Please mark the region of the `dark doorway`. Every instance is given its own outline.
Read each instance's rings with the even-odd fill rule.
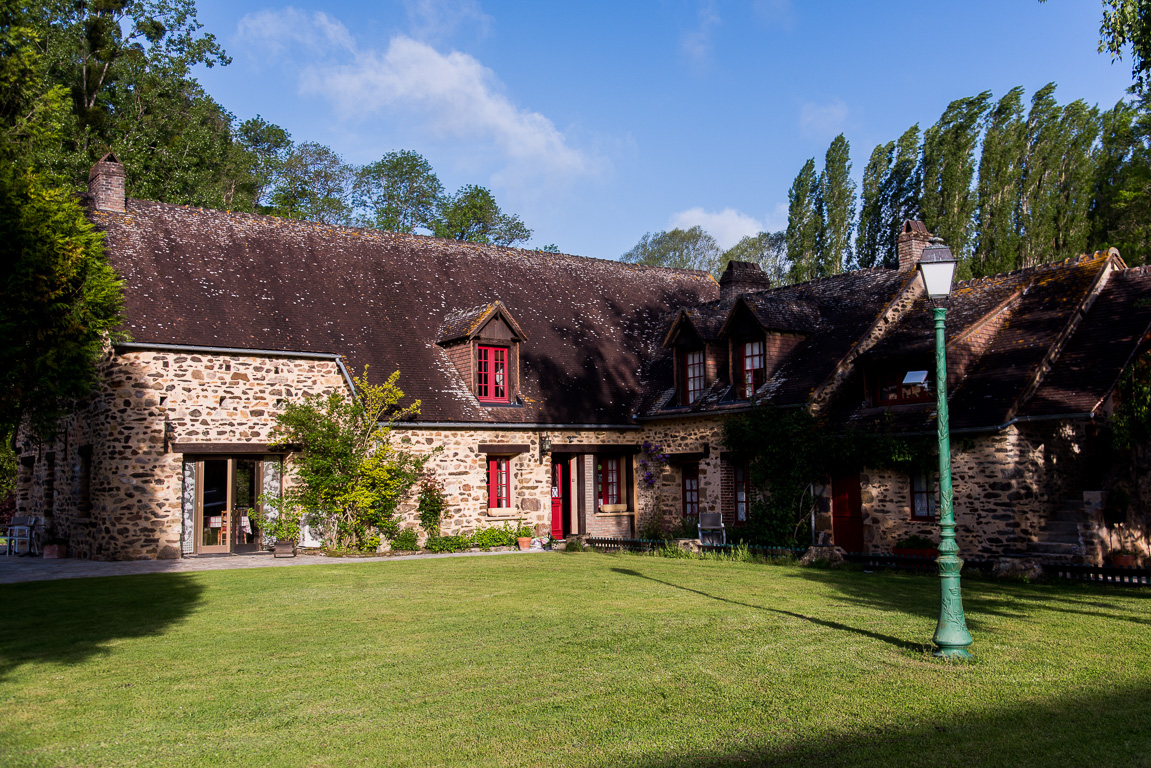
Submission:
[[[864,544],[860,478],[858,473],[836,476],[832,482],[832,515],[834,544],[851,553],[863,552]]]

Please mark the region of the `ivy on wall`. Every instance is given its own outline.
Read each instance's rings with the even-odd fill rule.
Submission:
[[[863,469],[893,469],[907,472],[928,471],[938,465],[937,441],[934,435],[906,436],[882,431],[866,432],[860,429],[836,430],[818,420],[805,409],[764,406],[727,420],[724,427],[724,444],[734,453],[748,459],[754,500],[746,534],[751,541],[776,546],[797,546],[809,542],[809,520],[814,500],[811,493],[811,485],[827,483],[830,477]]]

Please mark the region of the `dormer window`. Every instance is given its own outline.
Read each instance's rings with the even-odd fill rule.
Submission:
[[[683,389],[685,401],[683,405],[691,405],[703,395],[705,379],[705,355],[703,349],[684,352],[683,357],[684,385]]]
[[[925,371],[899,367],[883,370],[877,378],[876,403],[880,405],[889,405],[924,402],[932,399],[929,374]]]
[[[527,337],[503,304],[497,301],[486,305],[448,314],[441,327],[438,342],[478,402],[487,406],[511,405],[522,402],[519,398],[519,374],[520,346]]]
[[[489,402],[508,402],[508,349],[503,347],[481,346],[477,350],[477,371],[476,390],[477,400]]]
[[[766,365],[764,340],[742,342],[740,346],[740,374],[737,380],[739,399],[750,399],[765,381]]]

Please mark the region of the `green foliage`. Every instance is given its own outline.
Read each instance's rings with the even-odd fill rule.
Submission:
[[[369,383],[366,367],[363,376],[354,379],[357,392],[354,398],[338,390],[326,395],[310,395],[301,402],[290,402],[278,417],[274,436],[279,443],[301,446],[291,469],[295,482],[284,495],[303,510],[308,525],[319,532],[329,549],[366,548],[372,536],[394,537],[398,532],[397,508],[419,477],[432,454],[417,456],[390,444],[390,434],[393,422],[419,412],[419,401],[401,407],[404,394],[398,386],[398,370],[381,384]]]
[[[671,536],[664,528],[661,519],[657,514],[648,516],[645,520],[639,531],[639,538],[645,540],[653,541],[664,540]]]
[[[763,232],[746,236],[728,250],[722,253],[715,273],[721,276],[729,261],[740,261],[757,263],[775,286],[788,284],[787,240],[785,231],[771,233]]]
[[[645,234],[635,246],[620,257],[620,261],[633,264],[705,271],[715,274],[719,268],[721,251],[715,240],[698,225],[685,230],[677,229]]]
[[[436,535],[434,536],[429,536],[425,544],[425,549],[434,553],[442,553],[462,551],[472,546],[470,536],[460,535],[441,536]]]
[[[899,540],[893,546],[899,548],[918,549],[929,549],[937,547],[938,543],[925,537],[917,535],[913,535]]]
[[[726,420],[724,428],[724,444],[732,451],[749,458],[752,485],[756,492],[747,529],[748,540],[774,546],[797,546],[803,539],[801,533],[808,520],[813,501],[810,489],[813,483],[823,483],[832,475],[864,468],[896,468],[906,471],[929,468],[938,456],[934,441],[930,436],[910,438],[894,434],[857,430],[836,433],[820,423],[804,409],[761,407]]]
[[[956,255],[962,258],[969,255],[972,237],[972,219],[976,206],[976,198],[971,188],[975,169],[974,153],[979,141],[983,117],[987,110],[991,93],[986,91],[976,96],[958,99],[950,103],[937,123],[924,132],[923,151],[923,192],[921,205],[925,223],[930,231],[942,237]]]
[[[285,218],[306,220],[329,224],[350,224],[352,220],[351,198],[354,170],[344,162],[340,156],[328,147],[314,142],[304,142],[293,147],[284,161],[270,196],[271,213]]]
[[[301,540],[302,526],[304,514],[302,509],[289,499],[279,496],[265,494],[259,498],[259,509],[262,513],[261,528],[265,536],[278,541],[287,540],[297,543]]]
[[[0,285],[0,431],[12,430],[26,417],[39,434],[52,433],[60,413],[89,392],[95,378],[95,363],[103,351],[106,333],[114,329],[121,320],[122,299],[119,279],[105,259],[102,234],[95,231],[84,215],[84,211],[69,190],[50,185],[42,176],[3,162],[0,166],[0,237],[5,253]]]
[[[396,535],[392,541],[392,549],[396,551],[414,551],[419,550],[418,537],[418,533],[416,529],[412,528],[405,528]]]
[[[421,525],[426,532],[432,537],[438,536],[443,514],[447,506],[446,497],[442,485],[434,478],[424,478],[421,482],[418,497],[417,509]]]
[[[387,153],[379,160],[361,168],[356,173],[354,192],[357,206],[365,212],[364,221],[368,226],[389,231],[412,233],[418,229],[432,231],[437,209],[443,193],[443,187],[427,160],[414,151],[402,150]]]
[[[856,201],[856,186],[851,177],[850,146],[844,135],[840,133],[831,143],[826,153],[824,169],[819,178],[819,196],[822,203],[823,218],[819,251],[820,273],[826,275],[840,274],[851,260],[851,235],[854,225]]]
[[[1012,270],[1018,262],[1022,243],[1019,219],[1021,211],[1021,189],[1027,137],[1022,105],[1023,87],[1015,87],[999,100],[989,113],[979,165],[979,176],[977,192],[977,248],[966,269],[972,275],[989,275]]]
[[[565,547],[562,551],[566,553],[574,553],[586,551],[591,548],[585,546],[581,539],[573,536],[568,538],[565,543]]]
[[[1103,0],[1103,13],[1100,28],[1099,52],[1109,52],[1113,60],[1122,58],[1123,50],[1129,46],[1131,51],[1133,88],[1145,91],[1151,71],[1151,6],[1144,0]]]
[[[786,232],[787,256],[790,263],[789,277],[792,282],[801,282],[821,276],[821,262],[818,249],[823,216],[819,200],[818,180],[815,172],[814,157],[806,161],[788,191],[789,205],[788,224]]]
[[[1125,451],[1130,450],[1141,444],[1146,444],[1151,437],[1151,353],[1145,353],[1128,368],[1121,377],[1118,387],[1118,403],[1111,419],[1113,445],[1116,449]]]
[[[532,231],[515,215],[503,214],[489,189],[477,185],[465,185],[453,195],[442,196],[439,200],[437,215],[431,227],[434,236],[476,243],[510,246],[531,239]]]
[[[882,266],[894,269],[898,265],[897,240],[903,221],[921,219],[920,200],[922,189],[922,172],[918,124],[903,133],[897,141],[877,146],[873,151],[864,172],[859,224],[857,232],[855,265],[862,267]]]
[[[521,521],[515,528],[505,522],[500,527],[492,526],[479,529],[469,535],[439,536],[430,536],[424,547],[430,551],[435,552],[459,551],[473,547],[488,549],[499,547],[516,547],[518,538],[534,536],[534,529]]]

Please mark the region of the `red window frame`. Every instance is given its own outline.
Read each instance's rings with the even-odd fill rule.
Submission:
[[[750,502],[749,487],[749,466],[747,462],[736,461],[733,465],[734,506],[735,516],[735,525],[747,524]]]
[[[690,405],[700,398],[704,390],[705,368],[705,360],[704,349],[684,352],[683,357],[684,405]]]
[[[618,456],[600,457],[597,463],[597,493],[602,505],[614,505],[622,503],[623,473],[623,467],[622,458]]]
[[[876,404],[898,404],[924,402],[932,399],[932,393],[926,386],[918,385],[906,385],[902,383],[908,370],[892,370],[888,369],[878,374],[876,386]],[[929,372],[929,382],[932,380]]]
[[[509,350],[505,347],[478,346],[477,353],[477,400],[488,402],[509,402],[508,371]]]
[[[937,509],[936,505],[934,475],[926,473],[912,473],[909,479],[909,485],[911,497],[911,513],[912,519],[933,521],[937,519]]]
[[[684,517],[699,517],[699,469],[697,464],[684,464],[682,470],[682,508]]]
[[[742,342],[740,349],[740,376],[739,381],[740,399],[750,399],[758,388],[764,384],[766,367],[765,344],[763,340]]]
[[[489,457],[488,464],[488,507],[494,509],[501,509],[510,508],[510,459],[506,457]]]

